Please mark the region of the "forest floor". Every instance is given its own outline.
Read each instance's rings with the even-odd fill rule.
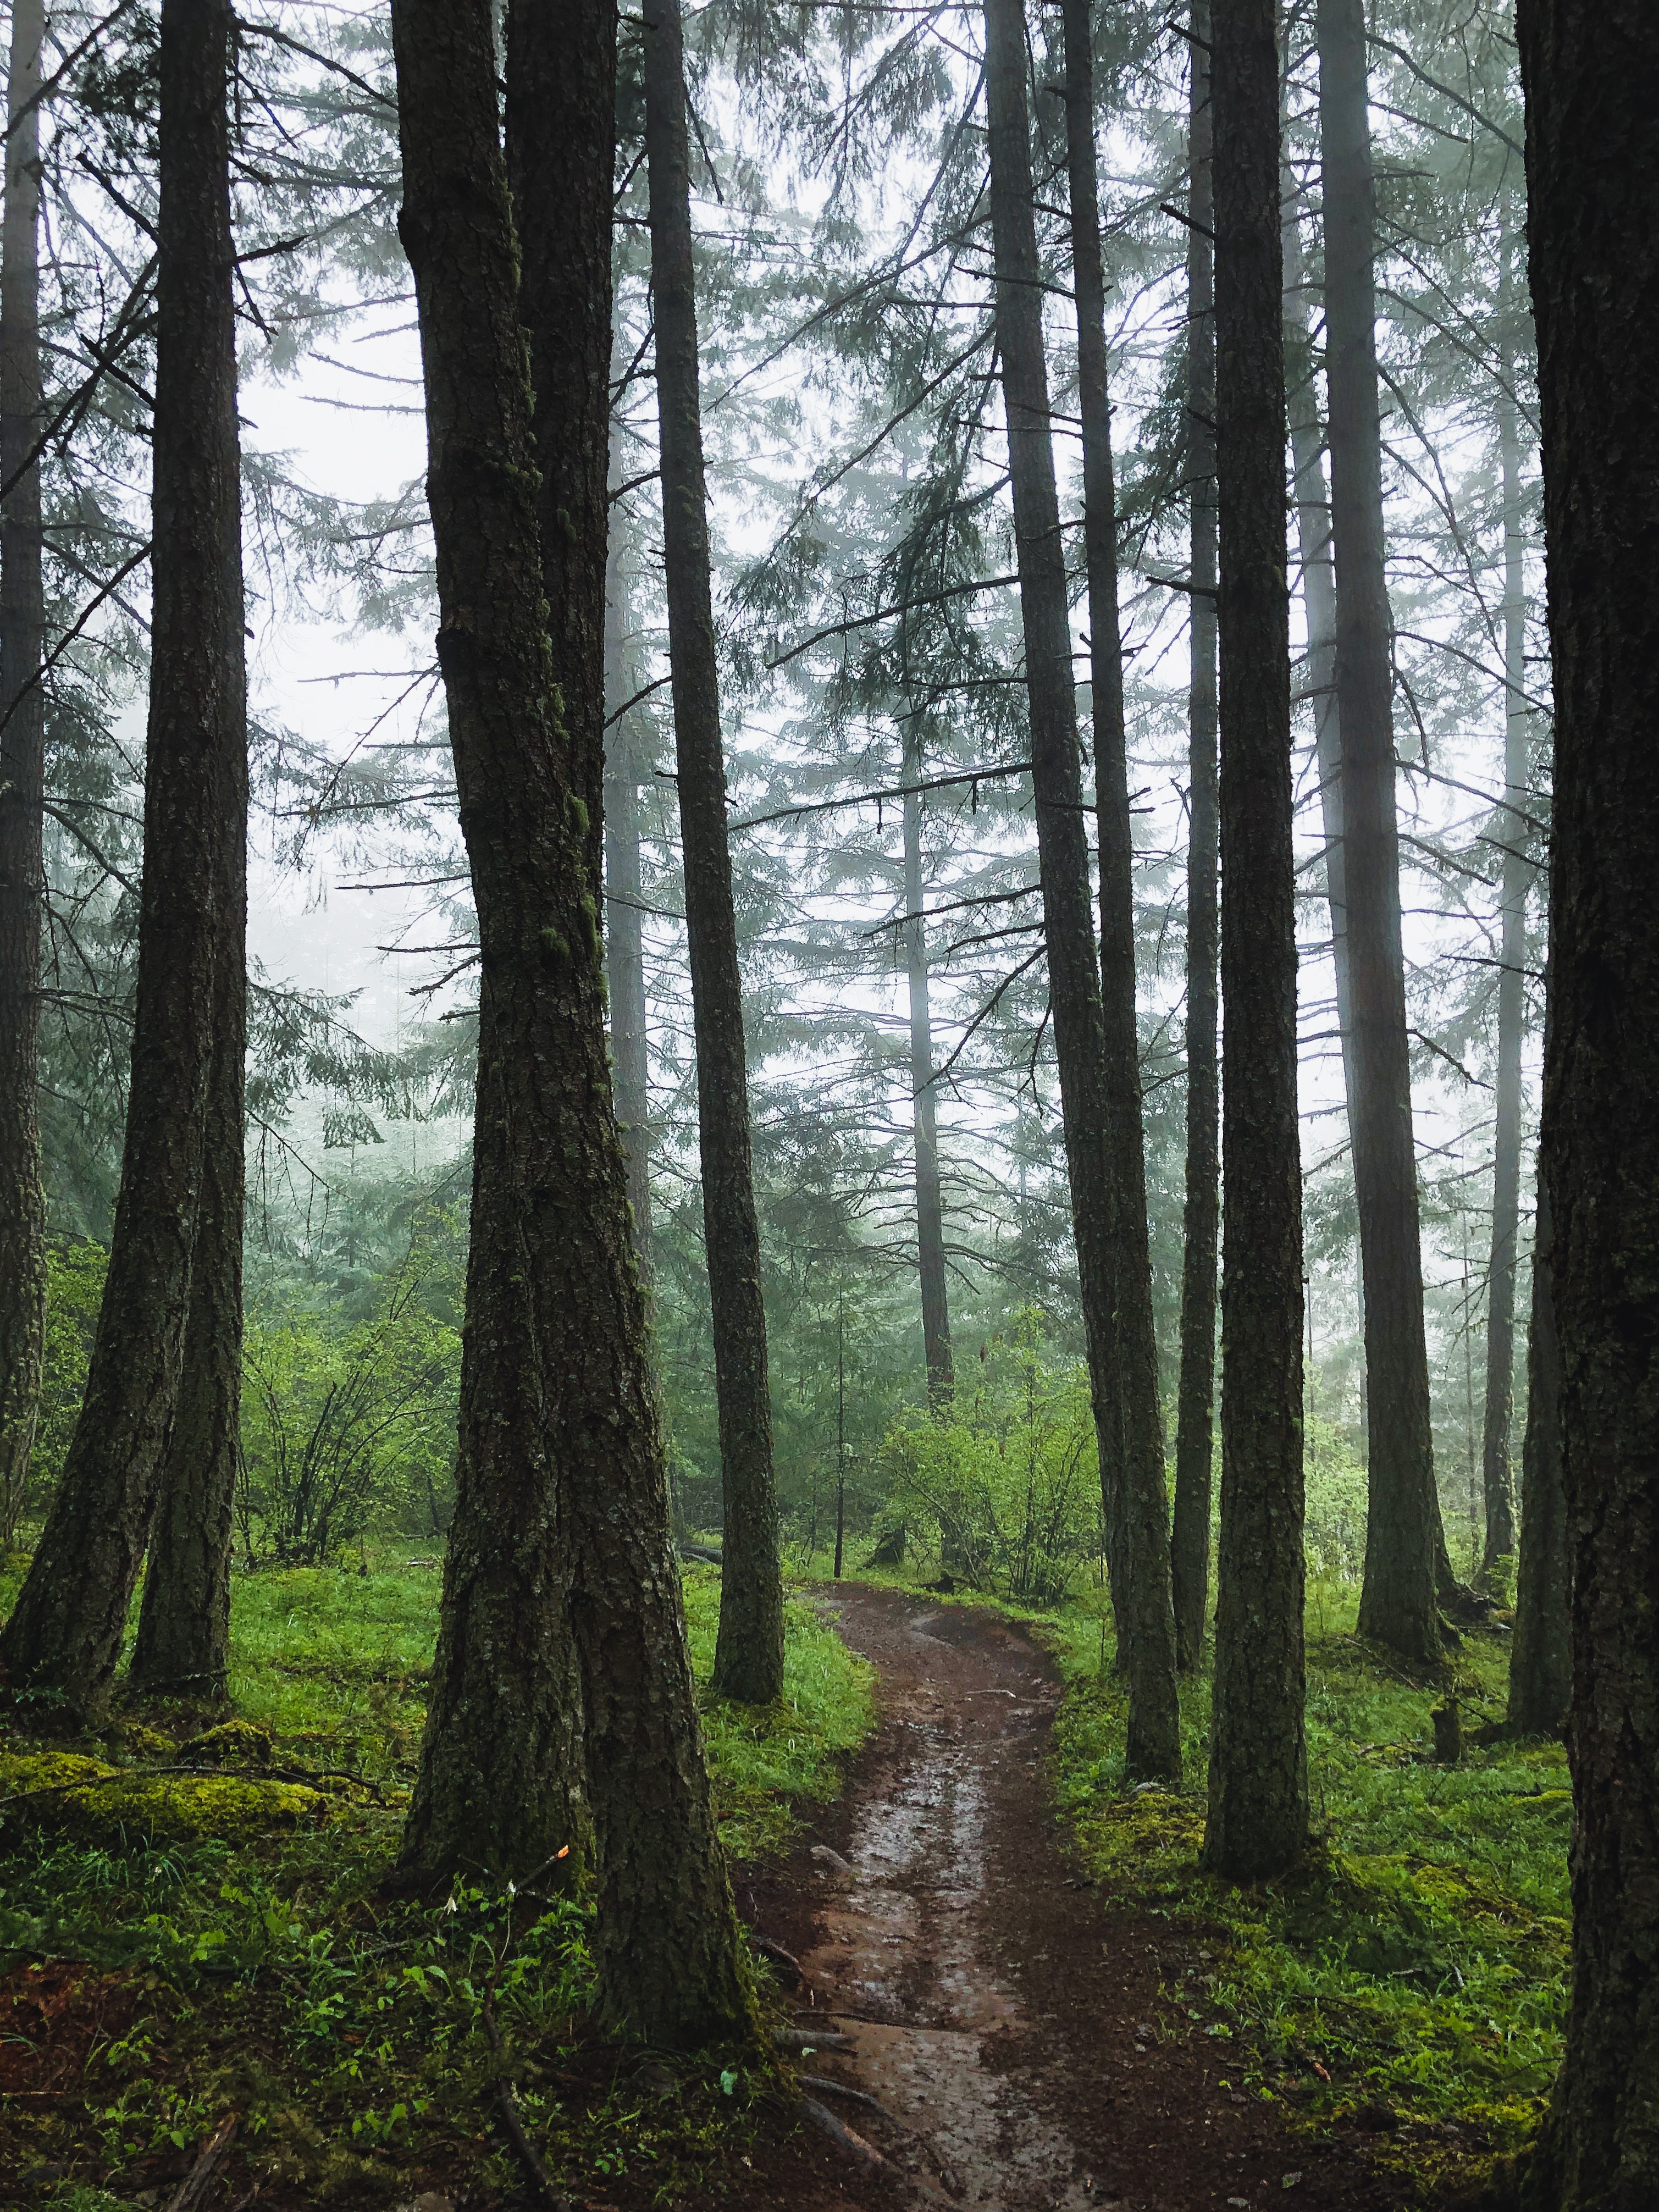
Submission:
[[[779,2174],[735,2202],[816,2211],[893,2202],[895,2182],[918,2200],[1004,2212],[1078,2212],[1104,2203],[1138,2212],[1262,2206],[1291,2192],[1307,2212],[1391,2212],[1416,2196],[1381,2172],[1352,2131],[1310,2133],[1291,2100],[1261,2088],[1259,2052],[1241,2049],[1230,2022],[1206,1998],[1219,1930],[1116,1907],[1101,1895],[1054,1822],[1048,1771],[1064,1683],[1054,1661],[1012,1619],[890,1589],[843,1587],[827,1605],[850,1644],[880,1670],[880,1724],[842,1798],[779,1869],[744,1885],[745,1916],[800,1960],[798,2022],[822,2020],[847,2040],[805,2061],[813,2073],[877,2100],[884,2118],[847,2099],[828,2100],[892,2163],[852,2179],[844,2160],[815,2181]]]
[[[235,2118],[238,2136],[198,2211],[504,2212],[532,2201],[497,2120],[503,2078],[575,2212],[771,2212],[951,2202],[1004,2212],[1113,2203],[1122,2212],[1249,2212],[1288,2193],[1298,2206],[1389,2212],[1477,2183],[1528,2136],[1556,2063],[1565,1976],[1565,1778],[1559,1745],[1479,1743],[1455,1769],[1433,1763],[1428,1715],[1448,1683],[1407,1679],[1351,1634],[1352,1593],[1314,1591],[1309,1615],[1309,1752],[1319,1841],[1295,1881],[1237,1891],[1200,1872],[1207,1685],[1182,1685],[1183,1792],[1125,1789],[1122,1709],[1097,1591],[1043,1610],[927,1592],[896,1576],[798,1589],[788,1607],[785,1699],[763,1715],[703,1699],[705,1730],[742,1920],[799,1960],[804,1983],[773,1992],[774,2018],[838,2023],[800,2067],[884,2108],[825,2087],[810,2094],[880,2153],[879,2168],[803,2119],[796,2073],[734,2053],[677,2061],[606,2040],[587,2027],[586,1909],[467,1885],[428,1907],[380,1899],[414,1770],[436,1613],[437,1561],[391,1552],[370,1571],[307,1569],[236,1578],[231,1722],[181,1704],[124,1709],[101,1736],[70,1747],[97,1769],[46,1772],[21,1711],[0,1732],[0,2198],[62,2212],[167,2212],[214,2131]],[[1470,1634],[1453,1669],[1470,1721],[1499,1711],[1505,1649],[1498,1630]],[[706,1683],[718,1611],[719,1573],[694,1566],[685,1578],[694,1663]],[[505,2040],[493,2054],[482,2018],[489,1993]]]

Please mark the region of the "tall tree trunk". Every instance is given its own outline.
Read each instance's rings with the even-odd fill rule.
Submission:
[[[780,1695],[782,1675],[782,1599],[759,1235],[753,1191],[742,998],[729,853],[701,420],[697,329],[690,204],[690,161],[680,0],[646,0],[643,15],[646,125],[667,599],[688,936],[696,1054],[705,1236],[711,1297],[724,1506],[722,1589],[714,1685],[719,1695],[763,1705]]]
[[[649,1132],[648,1046],[644,979],[641,850],[639,806],[639,765],[631,718],[624,714],[607,730],[605,745],[605,927],[615,1107],[626,1152],[634,1248],[643,1280],[649,1285],[653,1276]],[[614,714],[640,688],[628,650],[629,623],[629,580],[623,560],[623,532],[615,528],[611,533],[605,617],[606,711]]]
[[[1201,1664],[1209,1570],[1219,1200],[1218,1026],[1217,551],[1215,434],[1216,386],[1209,0],[1193,5],[1188,156],[1187,474],[1191,503],[1189,756],[1186,1047],[1188,1066],[1185,1194],[1180,1368],[1172,1548],[1173,1589],[1179,1665],[1191,1672]]]
[[[1221,897],[1224,1190],[1221,1505],[1206,1864],[1234,1879],[1269,1876],[1296,1863],[1306,1844],[1308,1801],[1304,1733],[1301,1170],[1297,1082],[1297,988],[1285,481],[1285,416],[1276,0],[1213,0],[1212,52],[1216,259]]]
[[[543,566],[574,791],[586,812],[591,878],[600,878],[603,799],[605,575],[592,558],[592,548],[607,542],[608,478],[591,466],[593,453],[609,451],[612,344],[612,172],[591,158],[595,145],[615,142],[617,41],[591,35],[587,0],[507,0],[504,146],[522,260],[520,311],[530,342]]]
[[[498,137],[490,0],[394,0],[392,16],[405,195],[400,229],[414,273],[427,396],[428,471],[441,617],[438,641],[481,943],[479,1089],[457,1505],[426,1744],[404,1856],[417,1870],[486,1863],[522,1872],[550,1838],[571,1831],[573,1806],[541,1802],[573,1724],[564,1655],[573,1629],[580,1667],[599,1905],[594,1948],[600,2017],[655,2043],[688,2047],[749,2027],[750,2014],[728,1886],[714,1822],[667,1522],[665,1449],[646,1352],[643,1297],[629,1249],[625,1172],[605,1062],[602,954],[589,825],[556,697],[538,544],[529,392],[519,322],[517,246]],[[615,40],[615,11],[594,0],[572,27],[585,43]],[[507,1327],[524,1370],[510,1398],[481,1395],[514,1371],[489,1334]],[[468,1828],[456,1799],[468,1771],[511,1802],[475,1797]],[[609,127],[588,144],[588,158],[608,179],[613,144]],[[586,463],[604,482],[604,436]],[[589,542],[586,556],[603,574],[604,543]],[[500,1688],[493,1710],[483,1703],[492,1668]]]
[[[1525,100],[1531,294],[1538,337],[1549,618],[1556,683],[1549,1010],[1542,1151],[1551,1217],[1550,1270],[1559,1344],[1563,1468],[1571,1574],[1573,1686],[1569,1746],[1575,1793],[1571,1990],[1563,2069],[1529,2182],[1530,2202],[1552,2212],[1636,2212],[1659,2201],[1659,2017],[1653,1977],[1659,1950],[1659,921],[1652,877],[1659,841],[1659,617],[1653,581],[1659,555],[1659,170],[1652,158],[1659,73],[1651,8],[1636,0],[1520,0],[1516,24]]]
[[[48,1524],[0,1646],[9,1680],[56,1689],[69,1717],[95,1711],[107,1694],[154,1511],[174,1411],[188,1317],[222,980],[245,860],[246,684],[227,100],[232,13],[227,0],[163,0],[161,20],[160,152],[151,672],[136,1018],[123,1168],[106,1281],[82,1406]]]
[[[1535,1226],[1528,1368],[1528,1407],[1523,1451],[1516,1607],[1508,1684],[1507,1723],[1519,1735],[1563,1735],[1566,1729],[1573,1684],[1566,1504],[1563,1486],[1560,1416],[1560,1361],[1550,1278],[1548,1195],[1540,1175]]]
[[[246,1020],[246,960],[247,774],[245,747],[235,800],[237,830],[227,830],[227,880],[216,968],[213,1056],[206,1103],[203,1170],[186,1327],[175,1413],[167,1443],[130,1677],[135,1692],[220,1698],[228,1692],[234,1497],[240,1443]]]
[[[1516,1550],[1510,1443],[1513,1405],[1514,1324],[1519,1210],[1527,902],[1532,873],[1525,854],[1524,810],[1529,776],[1528,718],[1525,701],[1525,546],[1521,526],[1520,444],[1516,404],[1510,390],[1499,397],[1499,436],[1504,491],[1505,685],[1505,782],[1510,810],[1502,868],[1500,966],[1498,984],[1492,1235],[1488,1279],[1486,1384],[1482,1453],[1485,1524],[1482,1570],[1487,1575]],[[1513,386],[1514,363],[1506,363],[1506,383]]]
[[[9,74],[3,235],[0,239],[0,483],[9,486],[0,513],[0,1552],[10,1547],[24,1499],[36,1423],[46,1320],[46,1216],[38,1111],[38,1054],[45,877],[42,841],[45,707],[40,676],[44,623],[40,474],[30,457],[38,437],[42,402],[39,315],[40,148],[39,106],[44,0],[14,0]]]
[[[1312,370],[1310,302],[1293,180],[1287,165],[1281,165],[1286,333],[1294,347],[1296,365],[1289,379],[1288,402],[1295,501],[1307,637],[1307,693],[1313,706],[1336,1013],[1352,1144],[1352,1102],[1357,1091],[1346,915],[1340,726],[1336,676],[1337,612],[1330,500],[1324,467],[1323,435]]]
[[[1439,1659],[1443,1639],[1436,1601],[1437,1553],[1443,1545],[1435,1486],[1400,910],[1389,617],[1385,572],[1374,291],[1375,217],[1363,0],[1319,0],[1318,12],[1332,495],[1337,597],[1336,674],[1342,766],[1343,851],[1353,1040],[1351,1115],[1364,1284],[1369,1437],[1369,1512],[1359,1629],[1420,1663]]]
[[[1085,490],[1084,516],[1099,848],[1105,1123],[1114,1309],[1120,1390],[1121,1455],[1117,1498],[1121,1583],[1144,1667],[1169,1674],[1162,1694],[1173,1704],[1176,1661],[1169,1508],[1152,1277],[1138,1029],[1133,834],[1124,722],[1115,504],[1105,335],[1105,291],[1097,194],[1091,15],[1088,0],[1064,0],[1067,149]]]
[[[908,788],[903,801],[904,898],[908,919],[905,928],[920,1285],[928,1401],[937,1409],[948,1405],[955,1394],[937,1129],[927,952],[924,913],[925,887],[921,842],[921,795]],[[915,716],[905,721],[902,781],[907,787],[921,781],[921,765]]]
[[[1113,1305],[1115,1274],[1104,1033],[1083,817],[1069,611],[1052,448],[1032,194],[1024,18],[1020,0],[986,0],[987,77],[997,327],[1001,355],[1029,697],[1033,779],[1048,960],[1080,1285],[1109,1534],[1117,1510],[1110,1491],[1122,1420]],[[1128,1770],[1135,1776],[1176,1778],[1181,1765],[1167,1547],[1154,1576],[1114,1577],[1121,1654],[1128,1676]]]

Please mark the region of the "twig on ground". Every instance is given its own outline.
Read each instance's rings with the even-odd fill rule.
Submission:
[[[854,2047],[851,2040],[832,2030],[823,2033],[797,2028],[773,2030],[771,2039],[774,2047],[782,2051],[799,2052],[809,2050],[850,2051]]]
[[[872,2172],[892,2172],[890,2162],[870,2142],[836,2118],[825,2106],[811,2097],[801,2098],[801,2112],[844,2153]]]
[[[492,2100],[505,2130],[529,2177],[532,2179],[549,2212],[574,2212],[569,2199],[556,2188],[523,2127],[511,2081],[503,2080],[496,2085]],[[482,2009],[482,2021],[493,2053],[499,2057],[504,2054],[504,2043],[487,2000]]]
[[[206,2139],[190,2172],[173,2198],[167,2212],[200,2212],[234,2144],[240,2125],[239,2117],[233,2113],[222,2116]]]

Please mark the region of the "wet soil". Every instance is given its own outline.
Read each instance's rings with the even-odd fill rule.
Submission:
[[[843,1585],[823,1601],[848,1642],[880,1669],[881,1723],[842,1798],[783,1866],[740,1884],[739,1905],[754,1927],[793,1951],[804,1970],[797,2018],[840,2032],[850,2047],[806,2057],[808,2073],[876,2099],[887,2117],[824,2090],[820,2101],[885,2158],[879,2172],[810,2136],[781,2166],[768,2159],[736,2203],[819,2212],[905,2200],[1001,2212],[1078,2212],[1099,2204],[1133,2212],[1241,2212],[1288,2199],[1295,2212],[1394,2212],[1410,2200],[1369,2167],[1362,2147],[1297,2132],[1289,2106],[1245,2093],[1241,2045],[1205,2033],[1218,2019],[1202,1996],[1209,1953],[1200,1932],[1112,1910],[1096,1897],[1069,1856],[1048,1802],[1046,1753],[1061,1685],[1051,1661],[1010,1622],[897,1591]]]

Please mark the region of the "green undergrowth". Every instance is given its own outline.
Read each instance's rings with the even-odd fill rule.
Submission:
[[[1568,1958],[1570,1788],[1563,1749],[1546,1741],[1472,1746],[1456,1767],[1435,1764],[1431,1714],[1448,1685],[1413,1679],[1352,1632],[1352,1595],[1340,1589],[1315,1591],[1309,1614],[1307,1737],[1315,1844],[1303,1869],[1289,1880],[1242,1888],[1212,1878],[1199,1866],[1210,1704],[1207,1678],[1182,1686],[1183,1792],[1124,1791],[1122,1693],[1097,1623],[1068,1608],[1048,1637],[1069,1685],[1054,1738],[1056,1790],[1088,1869],[1113,1903],[1198,1925],[1213,1940],[1201,1971],[1168,1988],[1164,2033],[1240,2041],[1241,2075],[1261,2097],[1285,2097],[1313,2123],[1355,2120],[1376,2133],[1380,2160],[1424,2184],[1470,2178],[1484,2160],[1519,2149],[1535,2126],[1559,2059]],[[1502,1714],[1509,1650],[1499,1630],[1466,1632],[1451,1676],[1470,1727]]]
[[[769,2074],[722,2060],[671,2061],[600,2036],[589,2026],[588,1906],[580,1899],[466,1886],[434,1905],[389,1905],[374,1893],[393,1859],[418,1749],[441,1576],[411,1547],[356,1571],[301,1570],[237,1577],[233,1616],[233,1723],[204,1707],[151,1704],[73,1747],[30,1742],[20,1723],[1,1740],[0,1899],[0,2172],[60,2166],[63,2207],[128,2202],[167,2179],[227,2109],[239,2113],[248,2176],[304,2190],[307,2202],[405,2203],[417,2186],[466,2186],[480,2206],[514,2201],[523,2182],[490,2116],[496,2081],[510,2071],[526,2126],[562,2184],[580,2198],[678,2203],[745,2148],[772,2088]],[[758,1717],[701,1697],[722,1833],[734,1855],[753,1857],[781,1844],[808,1803],[835,1794],[845,1758],[872,1725],[871,1674],[800,1600],[787,1606],[785,1696]],[[685,1591],[694,1668],[706,1685],[717,1625],[718,1575],[691,1568]],[[72,2101],[30,2094],[33,2064],[78,2045],[80,2091]],[[486,1997],[504,2045],[497,2057],[483,2023]],[[219,1770],[164,1778],[163,1765]]]

